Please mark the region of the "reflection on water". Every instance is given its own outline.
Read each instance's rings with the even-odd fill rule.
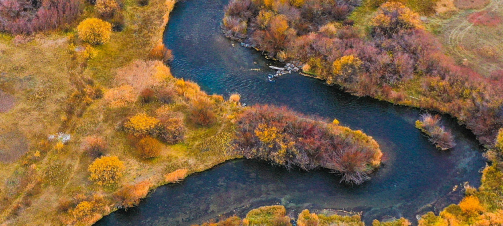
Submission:
[[[259,53],[242,47],[237,43],[228,40],[220,34],[219,26],[227,0],[190,0],[177,3],[165,34],[165,42],[173,52],[175,59],[171,66],[173,75],[197,82],[207,92],[227,96],[235,92],[240,93],[242,102],[249,104],[266,104],[285,105],[304,114],[315,115],[330,119],[336,118],[353,129],[360,129],[372,136],[379,142],[384,153],[385,165],[372,176],[372,180],[358,187],[341,185],[337,176],[325,171],[305,172],[294,170],[290,171],[261,162],[239,160],[223,164],[209,171],[189,177],[182,184],[160,187],[137,207],[124,211],[118,211],[100,221],[97,225],[189,225],[193,223],[200,223],[223,214],[235,213],[242,216],[249,210],[260,205],[283,204],[295,216],[302,209],[349,209],[363,212],[364,219],[368,222],[375,218],[392,217],[406,217],[414,221],[416,214],[435,209],[460,200],[458,195],[450,195],[453,187],[467,181],[473,186],[479,186],[480,175],[479,171],[484,165],[479,146],[470,132],[459,126],[451,119],[443,120],[446,127],[452,130],[456,138],[457,146],[449,152],[439,152],[414,126],[414,121],[419,117],[420,111],[366,98],[357,98],[325,85],[320,81],[295,74],[286,75],[273,82],[267,82],[267,75],[274,72],[266,66],[274,63],[264,59]]]

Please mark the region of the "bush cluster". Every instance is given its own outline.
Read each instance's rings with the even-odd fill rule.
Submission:
[[[266,160],[289,167],[296,166],[306,170],[310,170],[320,167],[331,169],[343,175],[342,181],[358,184],[362,183],[369,178],[369,173],[379,166],[382,154],[376,141],[359,131],[353,131],[348,128],[311,119],[287,109],[268,106],[255,106],[244,111],[237,119],[237,133],[233,142],[234,150],[247,158],[256,158]]]
[[[146,180],[148,181],[143,181],[136,184],[130,185],[125,186],[113,194],[114,199],[115,199],[118,204],[119,207],[123,208],[127,208],[132,207],[138,205],[141,199],[146,197],[152,185],[151,181]]]
[[[419,106],[452,114],[467,125],[483,144],[491,145],[499,128],[503,127],[502,101],[503,97],[503,87],[465,67],[459,66],[450,58],[443,53],[440,43],[431,34],[424,30],[419,15],[404,5],[416,6],[425,11],[433,1],[424,1],[426,5],[417,0],[375,1],[376,10],[364,34],[354,27],[348,17],[360,1],[350,1],[305,0],[301,1],[259,0],[232,0],[227,7],[222,26],[227,36],[251,44],[271,57],[286,61],[304,63],[303,70],[331,84],[336,83],[348,91],[361,96],[369,96],[409,105]]]
[[[124,125],[124,129],[126,132],[131,134],[137,137],[143,137],[151,134],[155,134],[158,127],[160,121],[154,117],[150,117],[145,113],[140,113],[130,118],[129,119]]]
[[[0,32],[7,32],[13,34],[31,34],[35,32],[53,29],[72,23],[80,15],[81,7],[81,0],[2,0],[0,3]]]
[[[443,150],[447,150],[452,148],[456,145],[453,136],[450,132],[445,130],[443,126],[440,125],[440,116],[438,115],[433,116],[430,114],[421,114],[421,119],[416,121],[416,127],[429,136],[429,140],[433,143],[439,148]]]

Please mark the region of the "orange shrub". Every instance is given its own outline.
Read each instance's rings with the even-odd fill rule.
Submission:
[[[136,100],[136,95],[132,86],[128,85],[122,85],[122,86],[114,88],[111,89],[106,92],[104,96],[104,99],[108,104],[111,108],[117,108],[124,107],[131,103],[134,103]]]
[[[317,226],[319,223],[319,219],[317,215],[313,213],[312,214],[308,211],[310,210],[305,209],[300,213],[298,217],[297,224],[299,226]]]
[[[112,27],[110,23],[101,20],[96,18],[88,18],[81,22],[77,27],[78,33],[79,38],[83,41],[95,45],[103,44],[109,41],[112,30]]]
[[[166,176],[165,174],[165,181],[168,183],[173,183],[178,182],[182,180],[186,177],[188,173],[188,169],[179,169],[175,171],[167,174]]]
[[[147,180],[133,185],[129,185],[125,186],[113,195],[119,204],[120,208],[126,208],[135,206],[139,203],[142,198],[146,197],[149,191],[152,184],[151,182]]]
[[[236,93],[237,94],[233,94],[229,97],[229,101],[236,103],[239,103],[241,97],[240,95]]]
[[[146,159],[158,157],[160,156],[162,148],[162,144],[157,140],[151,137],[145,137],[138,142],[136,146],[137,146],[137,150],[139,155],[142,159]]]
[[[86,201],[81,201],[72,211],[71,209],[71,213],[78,222],[87,222],[91,219],[93,214],[94,214],[94,205],[92,202]]]
[[[173,60],[173,55],[171,50],[165,47],[166,46],[162,43],[160,43],[150,50],[149,55],[150,58],[156,60],[160,60],[166,63],[172,60]]]
[[[464,213],[470,216],[472,215],[476,215],[484,211],[484,209],[481,204],[478,198],[474,196],[467,196],[460,202],[459,206]]]
[[[118,183],[119,179],[123,176],[123,173],[125,169],[124,163],[116,156],[109,156],[103,157],[97,159],[87,168],[90,173],[90,180],[94,181],[97,185],[112,185]]]
[[[155,98],[155,93],[153,89],[149,88],[146,88],[141,91],[139,96],[140,100],[144,103],[148,103],[152,102]]]

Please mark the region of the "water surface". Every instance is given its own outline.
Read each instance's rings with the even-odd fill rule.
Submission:
[[[266,163],[248,160],[231,161],[206,172],[188,177],[182,184],[160,187],[137,207],[115,212],[101,220],[97,225],[183,225],[198,224],[221,215],[239,214],[242,218],[247,211],[261,205],[284,204],[293,218],[304,208],[316,210],[329,209],[340,209],[361,211],[367,224],[374,218],[405,217],[414,220],[417,214],[439,209],[448,204],[458,202],[460,198],[460,189],[452,189],[466,182],[473,186],[479,186],[480,175],[479,171],[484,165],[479,146],[472,134],[447,116],[443,122],[448,129],[452,130],[458,144],[452,151],[440,152],[414,126],[414,122],[422,112],[417,109],[399,106],[367,98],[357,98],[341,91],[336,87],[327,86],[321,81],[294,74],[284,76],[273,82],[267,82],[267,75],[274,72],[267,66],[275,63],[265,59],[259,52],[244,48],[222,36],[219,27],[227,0],[190,0],[177,3],[165,33],[165,42],[176,57],[170,66],[174,76],[197,82],[208,93],[220,94],[227,97],[232,93],[241,93],[242,103],[284,105],[296,111],[329,119],[337,118],[343,125],[362,130],[378,141],[384,153],[385,165],[372,176],[372,180],[361,185],[353,187],[340,184],[339,177],[326,171],[304,172],[296,170],[289,171]]]

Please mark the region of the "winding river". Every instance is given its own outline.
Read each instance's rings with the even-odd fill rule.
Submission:
[[[173,52],[175,58],[171,65],[172,72],[176,76],[197,82],[206,92],[220,94],[227,97],[232,93],[240,93],[242,102],[250,105],[259,103],[264,104],[284,105],[296,111],[329,119],[337,118],[343,124],[361,130],[377,139],[384,153],[384,166],[372,175],[372,179],[360,186],[353,187],[340,184],[338,176],[322,170],[313,172],[291,171],[262,162],[247,160],[231,161],[199,174],[190,176],[181,184],[160,187],[136,207],[117,211],[99,221],[96,225],[182,225],[199,224],[213,218],[237,214],[243,217],[247,211],[259,206],[275,204],[285,205],[290,215],[295,218],[301,209],[322,210],[349,210],[362,212],[364,220],[369,223],[374,219],[383,219],[402,216],[414,221],[418,214],[439,209],[460,200],[464,181],[475,187],[480,185],[480,170],[486,165],[481,154],[481,149],[471,132],[460,126],[452,118],[444,117],[443,123],[456,137],[457,146],[452,151],[440,152],[414,126],[414,121],[421,115],[421,110],[398,106],[368,98],[358,98],[345,93],[334,87],[327,86],[321,81],[294,74],[286,75],[273,82],[267,81],[267,75],[275,72],[267,67],[276,63],[267,60],[258,52],[245,48],[221,35],[219,26],[227,0],[189,0],[177,3],[166,30],[164,41]]]

